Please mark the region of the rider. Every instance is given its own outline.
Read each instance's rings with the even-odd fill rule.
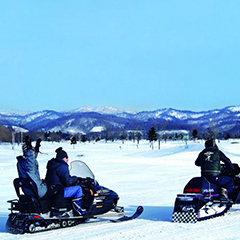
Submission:
[[[32,147],[31,139],[28,137],[30,136],[25,136],[24,141],[24,143],[22,147],[23,151],[23,156],[18,156],[17,159],[18,160],[17,165],[18,174],[20,178],[31,179],[36,184],[38,195],[39,198],[43,200],[48,200],[43,202],[47,202],[48,204],[42,204],[43,211],[44,213],[49,211],[49,204],[56,209],[59,210],[62,206],[61,201],[63,194],[63,188],[59,185],[51,185],[47,186],[47,184],[40,178],[38,160],[37,162],[37,158],[39,151],[40,147],[41,139],[38,139],[36,143],[35,147],[36,148]]]
[[[68,198],[72,197],[73,198],[72,203],[74,208],[78,213],[79,215],[83,215],[87,212],[86,211],[82,209],[81,204],[82,206],[82,188],[78,185],[76,185],[78,178],[75,176],[71,176],[69,171],[68,160],[68,156],[66,152],[61,148],[63,147],[59,147],[59,148],[55,150],[56,154],[56,158],[52,158],[47,164],[47,171],[45,180],[47,184],[59,184],[63,186],[64,188],[64,198]]]
[[[221,199],[225,200],[229,200],[228,197],[228,193],[231,193],[233,188],[233,179],[229,177],[221,175],[221,166],[220,161],[224,162],[227,165],[234,171],[234,167],[230,160],[223,152],[219,150],[214,140],[207,140],[205,143],[205,150],[201,151],[198,157],[195,162],[195,165],[201,167],[201,175],[206,178],[209,182],[216,184],[222,187],[221,195]]]

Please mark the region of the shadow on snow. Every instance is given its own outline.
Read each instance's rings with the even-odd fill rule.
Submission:
[[[8,218],[8,213],[0,213],[0,232],[6,232],[5,229],[5,225]]]
[[[146,220],[157,221],[172,222],[172,220],[173,206],[145,206],[143,205],[144,210],[142,214],[137,218],[140,219],[144,219]],[[125,207],[125,211],[126,215],[130,215],[133,211],[134,212],[137,207],[138,206],[131,206],[129,207]]]

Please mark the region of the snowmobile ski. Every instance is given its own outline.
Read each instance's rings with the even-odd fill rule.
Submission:
[[[120,222],[132,220],[140,216],[142,213],[144,209],[142,206],[138,206],[134,214],[130,216],[128,216],[124,215],[124,216],[119,218],[115,220],[109,220],[112,222],[117,223],[115,222]]]

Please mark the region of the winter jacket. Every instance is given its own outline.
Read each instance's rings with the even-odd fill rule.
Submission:
[[[217,176],[221,174],[221,166],[220,161],[224,162],[227,165],[232,169],[234,169],[234,167],[231,162],[229,158],[226,157],[224,153],[219,150],[218,148],[214,147],[207,147],[201,152],[195,162],[195,165],[201,167],[201,172],[202,176]]]
[[[63,160],[60,158],[54,158],[49,161],[48,160],[47,168],[47,172],[45,180],[48,185],[54,184],[58,185],[62,185],[63,187],[67,187],[72,185],[77,182],[78,178],[75,176],[70,176],[69,167],[67,163]]]
[[[17,159],[18,160],[17,165],[18,173],[20,178],[29,178],[33,181],[34,181],[37,187],[39,197],[41,198],[46,194],[47,190],[47,186],[46,184],[42,182],[41,177],[40,179],[39,168],[38,163],[36,159],[37,155],[37,152],[35,155],[32,150],[28,150],[24,152],[25,156],[18,156]]]

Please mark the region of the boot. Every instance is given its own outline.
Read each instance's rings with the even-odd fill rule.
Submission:
[[[77,198],[72,200],[72,204],[74,209],[79,215],[83,215],[86,214],[87,211],[83,209],[82,210],[81,204],[82,206],[82,202],[81,198]]]
[[[65,218],[71,217],[70,216],[69,212],[67,212],[67,209],[60,209],[52,208],[50,215],[50,217]]]
[[[223,188],[222,187],[221,192],[220,200],[228,201],[232,201],[228,198],[228,193],[227,189]]]

